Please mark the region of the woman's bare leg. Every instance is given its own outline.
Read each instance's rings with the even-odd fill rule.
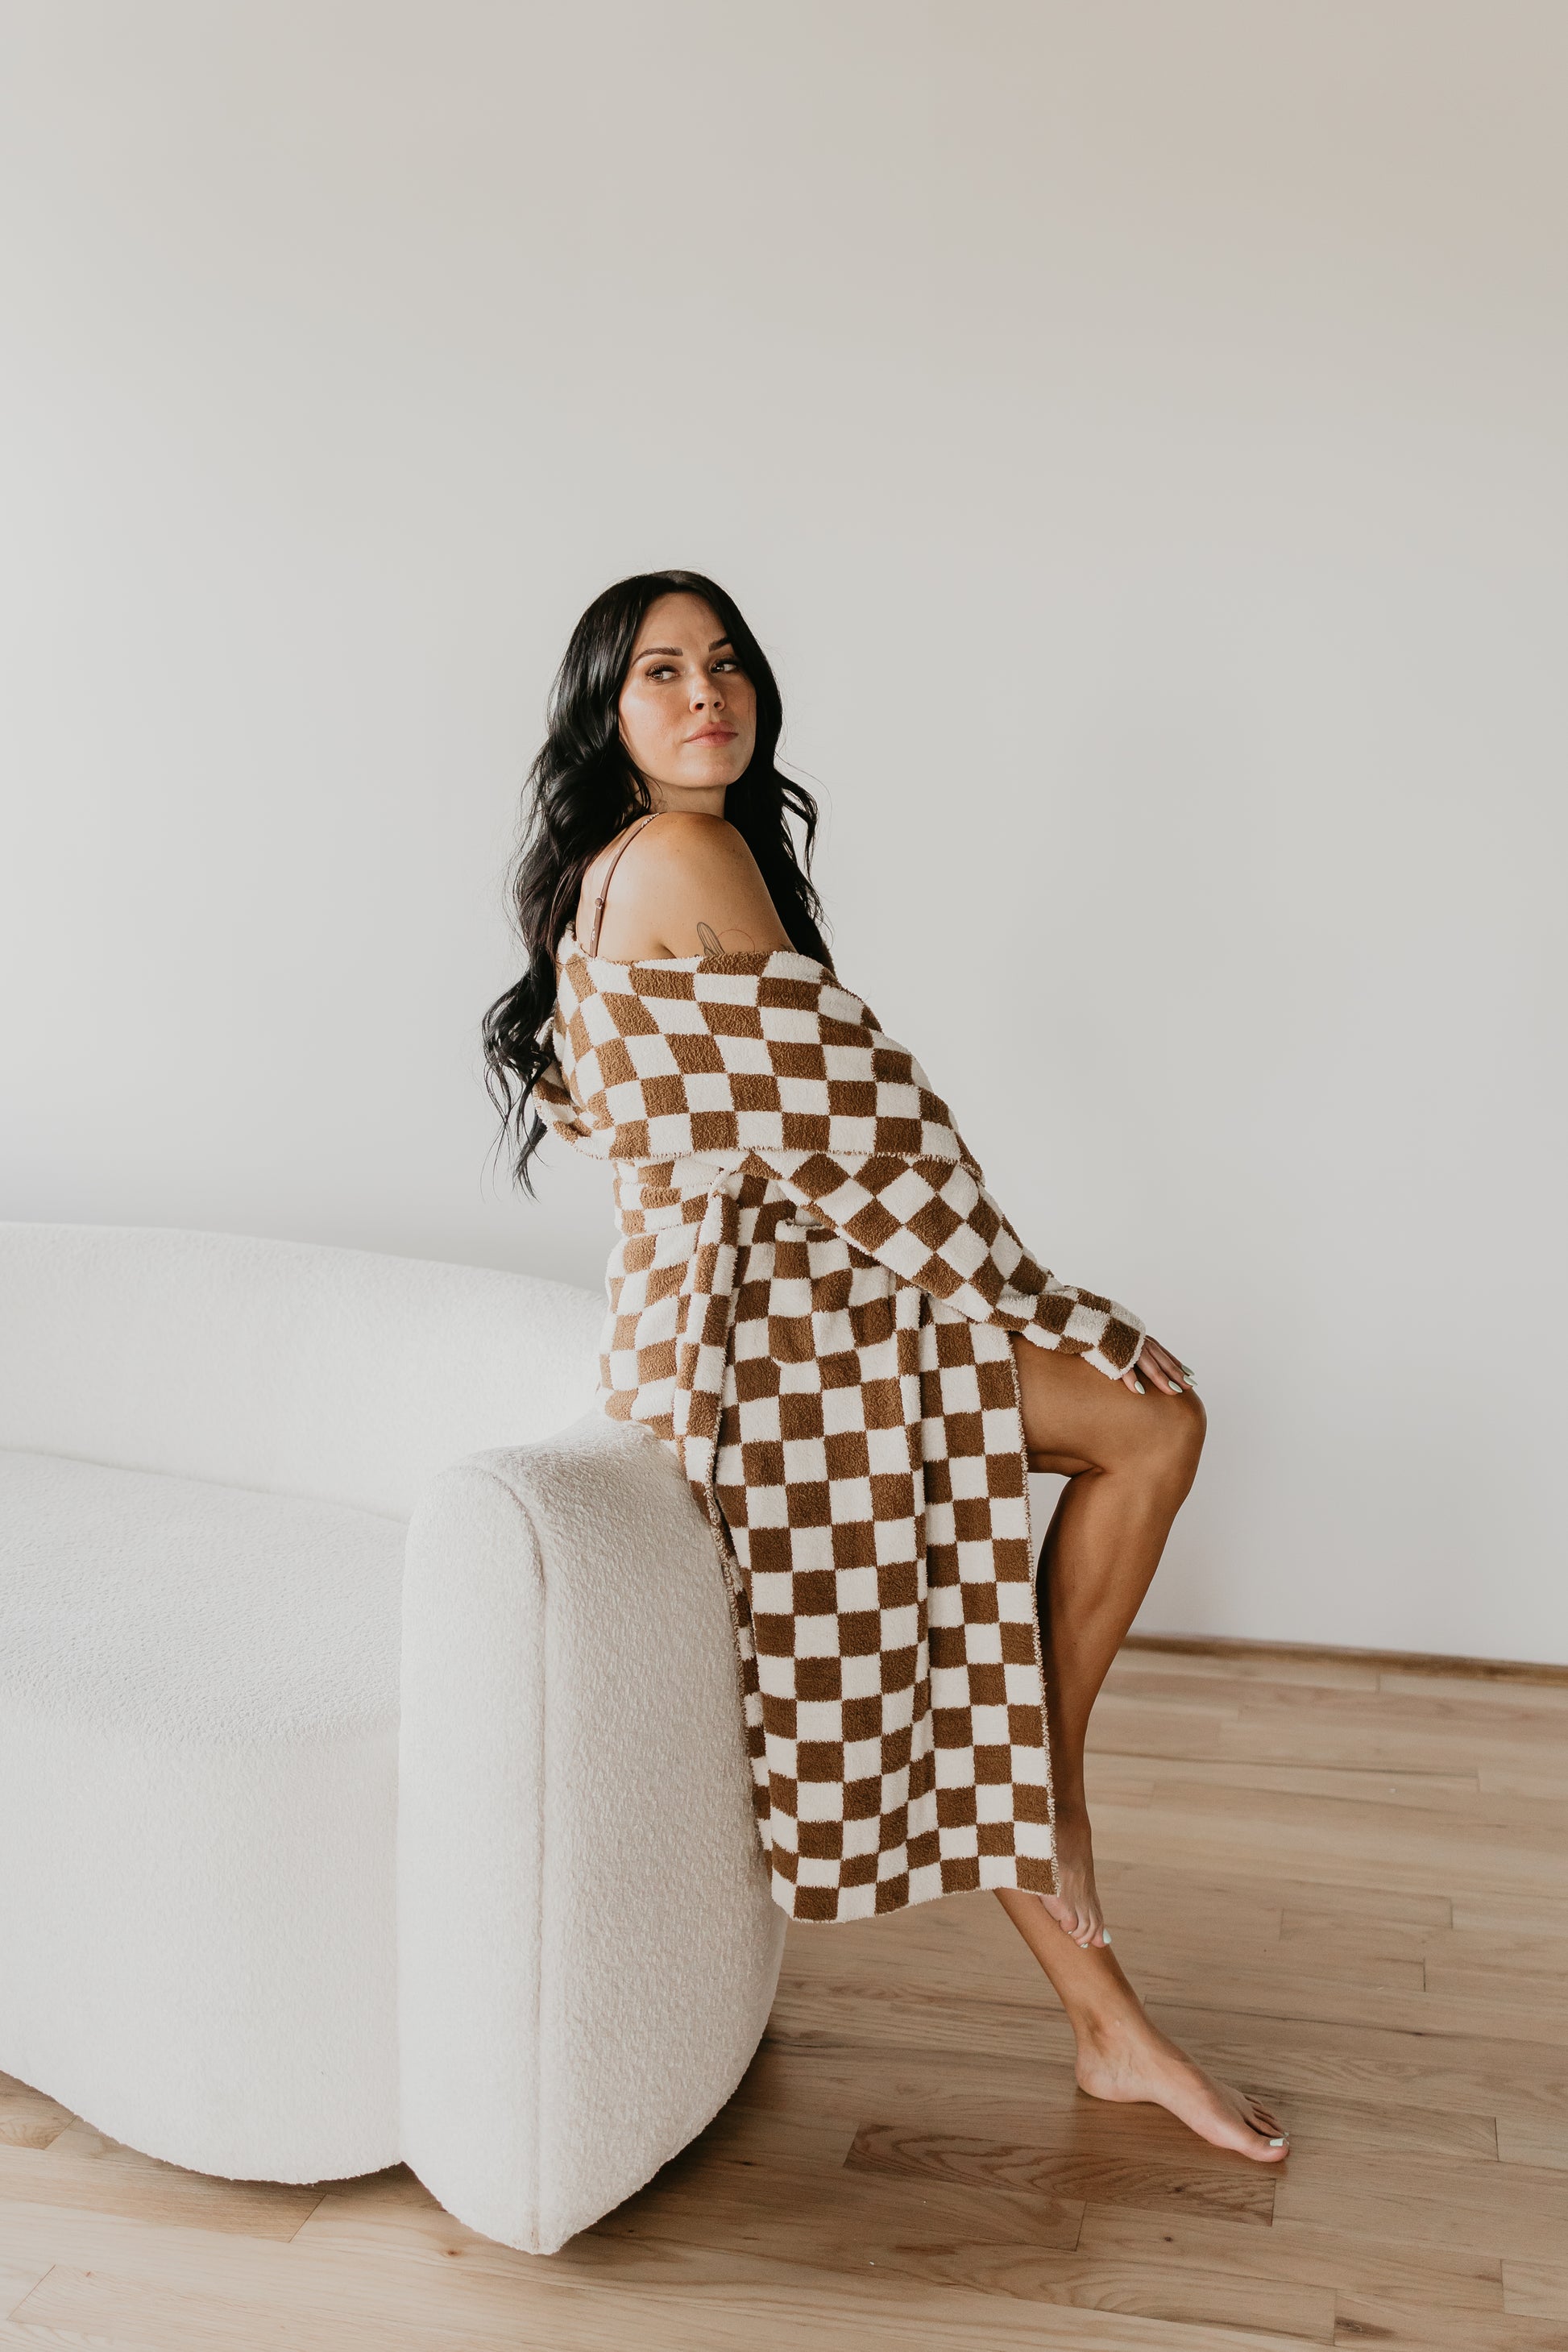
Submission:
[[[1152,1384],[1142,1398],[1074,1358],[1047,1352],[1016,1339],[1024,1433],[1032,1468],[1062,1473],[1068,1477],[1045,1538],[1040,1559],[1041,1629],[1054,1782],[1058,1893],[1040,1899],[1065,1931],[1081,1942],[1102,1944],[1105,1931],[1095,1885],[1084,1778],[1084,1748],[1090,1709],[1151,1583],[1174,1516],[1192,1484],[1203,1443],[1205,1414],[1194,1391],[1163,1395]]]
[[[1079,2086],[1097,2097],[1163,2104],[1206,2139],[1264,2161],[1278,2161],[1288,2150],[1288,2137],[1268,2111],[1208,2075],[1154,2027],[1110,1949],[1095,1887],[1084,1778],[1084,1740],[1094,1699],[1147,1591],[1176,1511],[1190,1487],[1202,1447],[1205,1416],[1194,1392],[1163,1395],[1151,1383],[1142,1398],[1080,1362],[1016,1340],[1022,1415],[1031,1467],[1068,1477],[1041,1551],[1041,1632],[1051,1738],[1058,1892],[1050,1897],[1004,1890],[997,1897],[1054,1985],[1075,2032]]]

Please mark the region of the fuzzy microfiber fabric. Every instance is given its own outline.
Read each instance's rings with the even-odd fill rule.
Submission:
[[[983,1173],[920,1066],[822,961],[790,950],[616,962],[585,954],[570,929],[560,941],[552,1063],[534,1091],[557,1134],[615,1168],[620,1241],[610,1261],[601,1396],[611,1417],[644,1423],[674,1447],[714,1532],[731,1591],[758,1824],[779,1906],[807,1921],[854,1919],[978,1886],[1055,1891],[1049,1752],[1013,1333],[1117,1377],[1138,1357],[1144,1326],[1112,1300],[1058,1280],[1035,1261],[984,1186]]]

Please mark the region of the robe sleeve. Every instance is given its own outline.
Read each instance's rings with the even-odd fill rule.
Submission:
[[[942,1299],[971,1321],[992,1324],[1017,1332],[1040,1349],[1079,1355],[1110,1379],[1118,1379],[1136,1360],[1145,1336],[1145,1324],[1127,1308],[1105,1296],[1058,1279],[1033,1258],[985,1186],[972,1159],[904,1158],[884,1153],[854,1157],[752,1148],[748,1161],[895,1276]]]

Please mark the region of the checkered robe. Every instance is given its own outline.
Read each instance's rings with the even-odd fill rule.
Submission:
[[[791,950],[616,963],[584,954],[569,929],[558,949],[552,1063],[533,1095],[555,1133],[615,1167],[619,1240],[609,1262],[600,1391],[609,1415],[644,1423],[674,1447],[713,1528],[731,1597],[758,1827],[780,1907],[803,1920],[849,1920],[977,1886],[1054,1891],[1053,1804],[1023,1434],[1011,1336],[1081,1357],[1112,1379],[1137,1359],[1144,1327],[1112,1300],[1058,1281],[1035,1262],[984,1188],[982,1172],[920,1066],[822,962]]]

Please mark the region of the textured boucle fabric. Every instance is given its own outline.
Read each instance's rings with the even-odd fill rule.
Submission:
[[[620,1243],[611,1259],[600,1383],[608,1413],[645,1423],[675,1448],[715,1535],[731,1591],[758,1825],[780,1907],[805,1920],[851,1919],[983,1885],[1053,1891],[1052,1796],[1023,1436],[1011,1336],[1083,1358],[1110,1378],[1136,1360],[1144,1328],[1116,1302],[1058,1280],[1033,1258],[984,1186],[983,1173],[920,1066],[824,963],[792,951],[616,962],[586,955],[569,930],[558,948],[553,1057],[535,1093],[558,1135],[616,1167]]]
[[[363,1734],[396,1724],[399,1622],[405,1530],[402,1520],[331,1504],[37,1454],[0,1449],[0,1553],[5,1581],[0,1654],[0,1704],[148,1739],[225,1745]]]
[[[540,1437],[592,1408],[600,1303],[591,1291],[534,1276],[255,1236],[156,1228],[0,1222],[0,1441],[13,1447],[344,1504],[407,1517],[429,1477],[465,1452]]]

